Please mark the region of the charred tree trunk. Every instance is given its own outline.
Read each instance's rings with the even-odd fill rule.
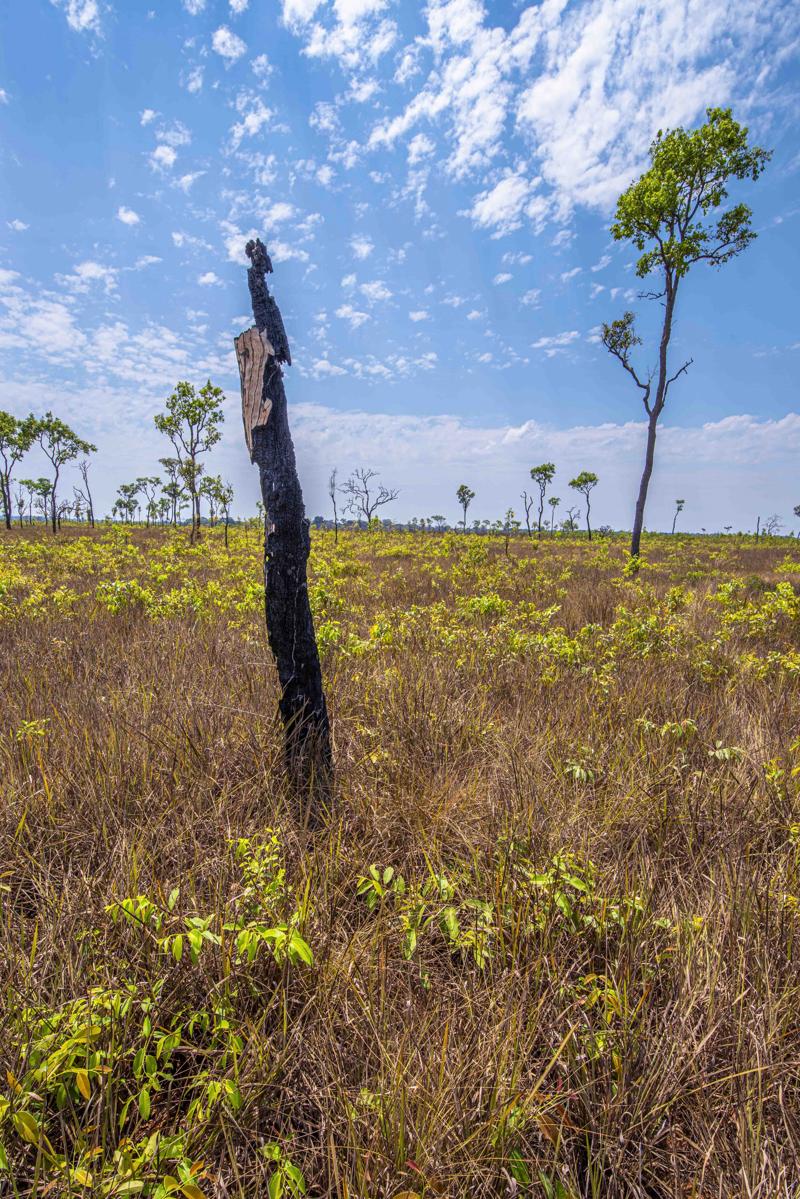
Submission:
[[[265,557],[266,621],[269,643],[276,662],[281,689],[280,712],[284,729],[286,764],[291,783],[301,798],[309,802],[309,818],[315,821],[330,804],[333,772],[329,722],[307,585],[307,561],[310,550],[310,538],[289,424],[281,363],[292,363],[280,312],[266,285],[266,274],[273,269],[266,249],[259,239],[245,247],[252,264],[247,274],[256,325],[235,340],[241,380],[245,436],[252,461],[258,465],[266,520]]]

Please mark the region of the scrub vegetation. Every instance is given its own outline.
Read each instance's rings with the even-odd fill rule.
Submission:
[[[310,830],[284,782],[278,689],[264,633],[261,529],[255,525],[208,529],[195,545],[180,530],[113,526],[13,529],[0,544],[0,1059],[0,1191],[10,1196],[349,1196],[353,1199],[508,1197],[790,1196],[800,1173],[800,978],[795,943],[800,924],[800,546],[790,538],[645,536],[642,557],[632,563],[626,538],[334,531],[313,534],[309,584],[335,738],[336,805],[325,825]]]

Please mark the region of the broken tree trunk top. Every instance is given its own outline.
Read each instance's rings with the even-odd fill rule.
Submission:
[[[246,443],[252,459],[253,449],[253,430],[267,423],[272,406],[270,400],[264,400],[264,381],[265,369],[268,358],[275,358],[275,351],[265,332],[253,326],[235,338],[235,349],[239,367],[242,399],[242,411]]]

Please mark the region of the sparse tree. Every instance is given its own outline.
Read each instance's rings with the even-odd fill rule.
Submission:
[[[580,513],[579,507],[569,507],[567,510],[567,516],[562,523],[562,528],[567,532],[574,532],[578,529],[577,519]]]
[[[467,512],[470,505],[476,494],[467,484],[463,483],[457,489],[456,496],[463,513],[462,522],[463,533],[466,533]]]
[[[373,484],[378,472],[365,468],[357,468],[344,484],[343,491],[348,497],[347,509],[352,512],[357,520],[364,519],[369,526],[378,508],[396,500],[400,490],[388,488],[381,484]]]
[[[84,459],[77,465],[82,479],[83,487],[74,489],[86,506],[87,518],[91,527],[95,528],[95,521],[93,501],[89,484],[88,477],[89,463],[88,459]]]
[[[522,500],[524,509],[526,530],[529,538],[532,538],[532,531],[530,519],[530,515],[534,501],[534,496],[527,493],[527,490],[523,490],[520,497]]]
[[[690,133],[682,128],[658,133],[650,148],[650,168],[619,197],[612,233],[615,240],[630,241],[641,254],[635,269],[639,278],[658,274],[658,288],[644,297],[664,302],[657,366],[642,376],[632,362],[632,352],[642,343],[636,332],[632,311],[603,326],[602,340],[608,351],[619,361],[639,389],[648,419],[646,455],[635,511],[630,552],[634,557],[639,555],[647,493],[653,467],[658,422],[667,400],[670,387],[689,368],[690,358],[671,373],[669,350],[679,286],[691,268],[700,262],[719,267],[743,251],[757,235],[751,228],[751,210],[742,203],[719,212],[728,195],[728,185],[732,180],[757,179],[769,160],[770,152],[748,145],[748,130],[733,119],[730,109],[708,108],[706,123]]]
[[[32,420],[30,425],[31,441],[36,440],[53,468],[53,475],[50,493],[50,513],[53,534],[57,532],[58,511],[57,502],[57,489],[61,470],[66,463],[75,459],[80,454],[87,455],[96,451],[96,446],[82,439],[65,423],[48,411],[44,417]]]
[[[504,551],[507,558],[509,557],[510,540],[512,533],[520,527],[520,521],[515,518],[515,514],[513,508],[507,508],[502,526],[502,530],[504,539]]]
[[[548,503],[551,509],[550,531],[552,536],[554,532],[554,524],[556,509],[560,503],[560,498],[556,496],[552,496],[548,499]]]
[[[682,511],[685,505],[685,499],[676,499],[676,509],[673,518],[671,532],[674,536],[678,516]]]
[[[50,505],[52,497],[52,482],[46,478],[42,477],[35,480],[29,479],[22,479],[20,484],[27,489],[29,496],[29,523],[32,523],[32,514],[34,506],[41,513],[43,521],[47,523],[50,511]]]
[[[531,468],[530,474],[533,481],[537,485],[539,492],[539,500],[537,530],[538,537],[541,538],[542,522],[546,492],[555,475],[555,464],[547,462]]]
[[[0,493],[6,529],[12,528],[12,495],[11,486],[13,469],[32,445],[35,434],[35,422],[33,417],[20,420],[7,412],[0,410]]]
[[[209,451],[221,438],[220,424],[225,420],[222,405],[224,397],[223,389],[213,386],[210,380],[198,391],[187,381],[180,381],[165,403],[167,411],[154,417],[156,428],[170,439],[179,460],[179,473],[189,493],[192,510],[192,527],[190,538],[192,544],[200,535],[200,503],[199,480],[203,470],[199,457]]]
[[[177,504],[183,490],[183,485],[181,481],[180,459],[176,457],[165,457],[158,459],[167,476],[167,483],[162,485],[162,492],[170,501],[171,524],[177,525]]]
[[[778,535],[783,527],[783,523],[778,514],[772,514],[766,521],[763,527],[763,534],[769,537]]]
[[[18,517],[20,527],[23,527],[23,521],[27,499],[24,487],[20,483],[15,496],[15,505]]]
[[[328,480],[328,493],[332,504],[334,525],[335,540],[335,544],[338,544],[338,530],[339,526],[337,496],[338,491],[337,484],[337,477],[338,469],[334,468]]]
[[[117,490],[117,499],[113,508],[129,523],[133,520],[136,514],[137,503],[139,491],[139,482],[137,481],[120,485]]]
[[[569,486],[575,490],[580,492],[584,495],[586,502],[586,523],[589,542],[592,540],[592,533],[590,521],[590,511],[591,505],[590,496],[591,492],[598,482],[598,477],[594,472],[586,471],[582,471],[573,479],[569,481]]]
[[[434,514],[429,518],[435,523],[437,532],[441,532],[444,530],[446,523],[446,517],[442,514]]]
[[[155,516],[157,507],[157,494],[161,484],[160,478],[156,476],[145,476],[136,478],[135,484],[138,492],[145,496],[145,510],[147,527],[149,527],[151,520],[155,520]]]

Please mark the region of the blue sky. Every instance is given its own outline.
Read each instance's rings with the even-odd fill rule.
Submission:
[[[458,515],[454,489],[464,480],[478,493],[470,516],[495,518],[518,501],[531,465],[552,458],[563,509],[573,500],[566,482],[583,467],[600,475],[592,506],[598,522],[629,527],[643,448],[642,409],[631,382],[597,343],[598,324],[633,306],[651,335],[658,312],[638,299],[631,249],[611,243],[608,228],[615,198],[642,167],[657,128],[697,122],[709,104],[728,104],[775,157],[763,178],[739,192],[752,205],[759,238],[743,257],[719,272],[696,268],[681,298],[674,353],[695,358],[689,375],[672,389],[647,513],[650,527],[669,526],[675,496],[686,498],[685,527],[753,527],[756,515],[783,514],[800,501],[797,280],[800,275],[800,139],[798,135],[798,8],[778,0],[606,0],[503,3],[367,0],[8,0],[0,14],[0,403],[19,414],[51,407],[100,448],[93,469],[99,507],[108,512],[117,484],[154,471],[167,448],[151,420],[177,379],[212,380],[226,389],[226,436],[207,464],[234,482],[238,510],[252,510],[259,490],[243,444],[233,336],[251,322],[242,247],[254,232],[266,239],[276,268],[271,283],[284,315],[295,363],[285,374],[308,513],[325,512],[329,471],[372,465],[401,495],[386,515]]]

